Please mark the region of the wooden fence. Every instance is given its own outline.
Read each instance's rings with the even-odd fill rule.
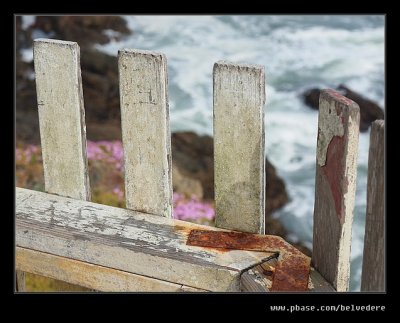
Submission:
[[[192,232],[216,232],[227,237],[236,237],[234,230],[243,232],[246,239],[269,239],[287,250],[285,258],[288,263],[295,253],[307,263],[307,258],[278,237],[264,236],[265,174],[264,137],[265,74],[262,66],[233,64],[222,60],[214,65],[214,142],[216,227],[208,227],[172,219],[172,180],[166,57],[156,52],[126,49],[119,51],[119,65],[122,135],[124,150],[126,209],[92,203],[87,164],[85,115],[82,91],[79,50],[78,43],[37,38],[34,43],[34,58],[46,193],[16,187],[16,290],[24,291],[24,272],[42,275],[101,291],[270,291],[274,277],[283,270],[277,265],[283,258],[283,250],[269,245],[261,251],[254,248],[241,248],[241,241],[233,240],[234,249],[191,245],[187,242]],[[314,226],[314,247],[307,291],[344,291],[348,290],[351,237],[356,181],[359,113],[358,105],[330,89],[321,93],[318,131]],[[365,259],[379,259],[380,266],[370,266],[364,262],[363,290],[384,290],[383,122],[378,122],[372,127],[368,185],[368,204]],[[295,277],[287,277],[292,283],[296,285]]]

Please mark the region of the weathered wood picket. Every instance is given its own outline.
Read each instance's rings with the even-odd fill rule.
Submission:
[[[347,291],[349,282],[351,238],[356,184],[359,128],[359,108],[357,104],[330,89],[321,92],[319,104],[319,118],[315,194],[313,249],[312,257],[315,268],[334,286],[337,291]]]
[[[44,39],[34,41],[34,58],[46,193],[16,187],[16,290],[24,291],[24,272],[42,275],[101,291],[260,291],[269,291],[277,271],[285,273],[282,267],[283,249],[276,249],[278,245],[286,248],[286,263],[297,252],[297,260],[308,259],[280,238],[269,237],[275,244],[261,250],[254,247],[228,249],[195,245],[188,243],[194,232],[225,232],[225,236],[237,237],[232,230],[247,232],[242,238],[264,241],[264,223],[265,184],[264,171],[264,123],[265,79],[263,66],[235,64],[221,61],[214,65],[214,120],[216,227],[208,227],[172,219],[172,181],[166,58],[162,53],[124,49],[119,52],[119,64],[122,134],[124,149],[126,201],[127,210],[90,202],[90,189],[87,166],[85,118],[80,71],[79,46],[73,42]],[[315,267],[309,271],[308,291],[346,291],[348,287],[352,220],[355,196],[359,109],[355,103],[330,90],[321,94],[317,152],[316,197],[314,217],[314,247],[312,261]],[[368,211],[366,244],[376,240],[375,217],[383,218],[383,177],[379,177],[379,186],[368,189]],[[367,284],[376,273],[364,268],[363,285],[364,290],[382,289],[383,266],[375,283]],[[379,150],[380,159],[376,163],[370,155],[370,164],[377,164],[374,174],[370,169],[369,186],[374,185],[383,168],[383,150]],[[377,136],[378,126],[374,125],[371,137],[371,150],[383,144],[383,122]],[[383,244],[368,255],[375,258],[378,253],[383,261]],[[296,276],[287,276],[295,285]]]
[[[385,176],[384,159],[384,120],[377,120],[372,125],[370,137],[370,145],[368,167],[368,180],[366,221],[364,247],[361,290],[366,291],[385,292],[385,211],[385,189],[384,180]]]

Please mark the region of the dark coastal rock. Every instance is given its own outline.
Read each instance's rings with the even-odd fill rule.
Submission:
[[[344,85],[340,85],[336,88],[343,95],[348,98],[352,100],[358,104],[360,108],[360,131],[364,132],[367,131],[373,121],[381,119],[384,119],[384,112],[382,108],[374,102],[353,91]],[[303,93],[303,97],[305,104],[314,109],[319,109],[319,99],[320,89],[316,88],[313,88],[308,90]]]
[[[115,119],[119,120],[120,116],[118,74],[117,58],[95,50],[82,50],[81,57],[83,91],[87,120],[90,121],[101,122],[106,120]]]
[[[32,80],[33,70],[33,63],[27,63],[22,60],[20,50],[32,46],[31,31],[22,29],[22,18],[18,15],[16,18],[16,59],[15,63],[16,69],[16,115],[15,115],[17,127],[16,131],[17,139],[34,143],[39,143],[39,130],[35,82]]]
[[[131,33],[131,32],[127,26],[127,21],[118,16],[37,16],[35,22],[31,28],[34,29],[39,29],[48,34],[53,34],[52,37],[64,40],[77,42],[81,48],[85,48],[90,47],[94,44],[105,44],[114,39],[118,40],[122,37]],[[106,32],[110,30],[114,32]]]
[[[173,164],[178,169],[182,176],[187,177],[200,182],[203,189],[203,197],[207,199],[214,199],[214,194],[213,149],[213,139],[209,136],[202,136],[198,135],[193,132],[178,132],[172,133],[171,140],[172,158]]]
[[[266,171],[266,201],[265,210],[267,218],[274,211],[279,209],[288,203],[289,199],[283,179],[279,177],[277,173],[275,168],[266,157],[266,163],[265,167]]]
[[[23,48],[28,48],[32,46],[31,30],[29,29],[23,29],[22,26],[22,17],[20,16],[16,16],[15,24],[16,32],[16,43],[17,55],[19,55],[19,50]]]
[[[355,92],[343,85],[339,85],[337,89],[345,96],[358,104],[360,108],[360,131],[367,131],[371,124],[374,120],[384,119],[384,111],[379,105]]]
[[[304,102],[305,104],[313,109],[318,110],[319,108],[319,103],[320,89],[316,88],[313,88],[306,91],[302,94],[303,96]]]
[[[287,232],[285,228],[279,219],[273,218],[269,216],[266,216],[265,221],[265,234],[270,235],[274,235],[284,237],[287,235]]]

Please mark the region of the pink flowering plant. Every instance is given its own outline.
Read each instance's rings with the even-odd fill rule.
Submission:
[[[123,149],[121,141],[87,141],[87,153],[89,165],[90,184],[92,188],[92,200],[98,203],[121,207],[125,206],[124,190],[123,163]],[[16,186],[39,190],[44,190],[44,184],[41,149],[40,146],[32,145],[24,145],[20,143],[16,148],[15,158],[16,162]],[[189,197],[182,193],[174,192],[173,197],[173,217],[177,219],[209,225],[213,225],[215,213],[213,203],[205,201],[193,195]]]
[[[123,149],[121,141],[101,141],[95,142],[91,141],[87,141],[87,154],[89,161],[99,161],[106,162],[114,166],[118,171],[123,172]]]
[[[40,147],[33,145],[24,145],[18,144],[16,148],[15,154],[16,176],[16,186],[34,189],[35,190],[43,191],[44,189],[43,169],[42,164],[42,158],[41,151]]]
[[[184,194],[180,194],[175,192],[173,194],[173,207],[174,205],[173,213],[173,217],[177,219],[204,224],[211,224],[215,216],[215,212],[212,204],[201,200],[193,194],[190,198],[186,198]]]

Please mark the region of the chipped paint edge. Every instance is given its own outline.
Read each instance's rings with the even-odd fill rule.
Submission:
[[[319,166],[325,166],[328,148],[332,140],[336,136],[343,137],[344,133],[344,129],[343,122],[340,116],[337,112],[333,110],[330,103],[322,93],[321,94],[319,104],[318,136],[317,155],[317,161]]]
[[[348,107],[348,130],[345,151],[346,158],[344,182],[343,184],[346,189],[343,190],[343,216],[341,220],[342,227],[341,238],[339,242],[338,259],[336,281],[335,283],[337,291],[348,291],[349,286],[350,272],[351,245],[352,243],[352,226],[354,217],[355,197],[356,193],[357,175],[358,146],[359,138],[359,127],[360,117],[358,104]]]

